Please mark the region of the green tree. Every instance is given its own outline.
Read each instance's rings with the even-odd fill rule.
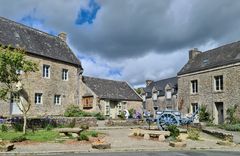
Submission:
[[[23,115],[23,131],[24,135],[26,133],[27,115],[28,111],[29,111],[31,106],[31,102],[29,96],[28,97],[29,94],[26,89],[28,85],[29,85],[28,77],[29,74],[38,70],[37,65],[37,64],[27,59],[26,58],[25,54],[23,49],[18,48],[4,47],[0,46],[0,86],[1,84],[0,93],[0,99],[7,101],[10,101],[12,97],[13,98],[14,98],[16,103]],[[28,84],[24,84],[23,83],[22,79],[26,80],[24,82],[28,83]]]

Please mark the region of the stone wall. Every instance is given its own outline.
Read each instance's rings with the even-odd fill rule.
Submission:
[[[226,111],[230,106],[236,105],[240,106],[240,72],[240,68],[239,64],[236,64],[228,67],[221,67],[213,69],[200,72],[197,72],[190,74],[183,75],[179,76],[178,83],[178,99],[183,101],[183,109],[181,110],[184,114],[185,113],[191,112],[191,104],[193,103],[197,103],[200,105],[206,105],[208,110],[213,116],[214,120],[216,117],[216,113],[215,102],[223,102],[224,112],[224,118],[226,119],[227,116]],[[219,75],[223,75],[223,91],[215,91],[214,86],[214,76],[218,76]],[[198,93],[196,94],[192,94],[191,91],[191,80],[198,80]],[[217,123],[217,121],[213,122]]]
[[[30,102],[31,104],[31,108],[29,112],[30,116],[54,115],[59,115],[63,114],[64,110],[70,105],[78,105],[79,96],[78,91],[79,91],[78,86],[78,68],[74,66],[69,64],[56,61],[42,57],[33,56],[28,54],[27,58],[37,63],[39,68],[39,71],[32,73],[27,76],[23,74],[23,84],[26,91],[29,95]],[[11,115],[10,108],[10,102],[6,102],[0,101],[0,115],[7,116]],[[50,78],[43,78],[43,64],[50,65]],[[42,104],[36,105],[35,102],[35,93],[42,93]],[[62,80],[62,69],[68,69],[69,76],[67,81]],[[61,105],[54,105],[54,95],[61,95]]]

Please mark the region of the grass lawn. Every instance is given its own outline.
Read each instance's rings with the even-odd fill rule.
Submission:
[[[34,132],[28,132],[25,136],[28,140],[40,142],[43,142],[52,141],[59,137],[59,136],[58,132],[54,131],[39,130]],[[9,131],[7,132],[0,132],[0,138],[4,140],[12,140],[12,139],[23,135],[23,133],[21,132]]]

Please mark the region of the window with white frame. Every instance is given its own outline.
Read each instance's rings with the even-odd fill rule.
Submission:
[[[142,97],[142,98],[145,103],[146,99],[146,94],[143,94]]]
[[[152,96],[152,98],[155,102],[157,99],[157,92],[154,92]]]
[[[215,85],[215,90],[218,91],[222,91],[223,89],[223,77],[221,74],[220,76],[216,76],[214,77]]]
[[[109,103],[106,103],[105,108],[105,115],[110,115],[110,108]]]
[[[171,99],[172,98],[172,94],[171,90],[169,91],[167,91],[166,94],[166,99]]]
[[[196,80],[192,80],[191,83],[191,92],[194,93],[198,93],[198,81]]]
[[[42,95],[44,94],[40,93],[35,93],[35,104],[42,104]]]
[[[54,104],[57,105],[61,105],[61,95],[55,95],[54,98]]]
[[[68,80],[68,69],[63,69],[62,72],[62,80],[66,80],[64,81]]]
[[[50,78],[50,65],[43,65],[43,77],[46,78]]]

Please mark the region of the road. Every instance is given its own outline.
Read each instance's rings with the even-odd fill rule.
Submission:
[[[220,152],[214,151],[180,151],[176,152],[170,151],[161,151],[159,152],[135,152],[117,153],[89,153],[83,154],[85,153],[75,154],[70,154],[64,153],[66,154],[59,154],[55,156],[239,156],[240,154],[240,152],[226,152],[218,151]],[[51,156],[53,156],[52,154]]]

